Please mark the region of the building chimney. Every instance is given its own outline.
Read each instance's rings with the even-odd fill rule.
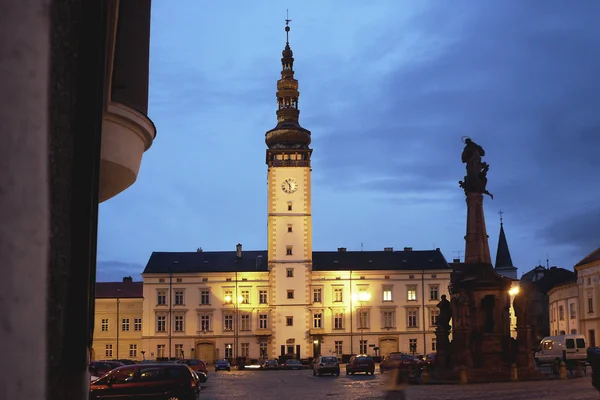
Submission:
[[[343,247],[339,247],[337,250],[339,251],[337,252],[346,252],[347,248]]]
[[[242,258],[242,244],[240,243],[239,242],[236,246],[236,257],[238,258]]]
[[[407,251],[411,251],[414,249],[411,247],[404,247],[404,251],[409,252]]]
[[[203,251],[202,247],[198,247],[197,249],[197,253],[198,251],[199,253]]]
[[[123,283],[131,283],[132,281],[132,277],[130,276],[126,277],[123,277]]]
[[[384,251],[389,252],[393,252],[393,247],[384,247]]]
[[[453,263],[460,263],[460,261],[461,263],[460,258],[454,258],[453,261]]]

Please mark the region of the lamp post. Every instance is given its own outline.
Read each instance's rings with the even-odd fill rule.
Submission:
[[[115,359],[119,360],[119,343],[120,321],[120,294],[121,290],[122,289],[118,288],[116,290],[117,294],[116,299],[116,355]]]
[[[169,360],[171,359],[172,345],[172,325],[173,321],[172,310],[172,281],[173,269],[173,265],[170,265],[169,270],[169,311],[168,316],[169,314],[168,330],[169,328],[168,335],[168,346],[169,344],[168,356]],[[178,261],[174,261],[173,264],[176,265],[178,264]]]
[[[362,354],[366,353],[366,348],[364,349],[365,351],[363,352],[362,344],[364,340],[364,330],[365,326],[366,318],[363,319],[364,315],[362,315],[363,311],[362,309],[365,302],[369,301],[371,297],[370,293],[363,291],[359,291],[358,296],[358,300],[360,304],[358,320],[359,320],[361,333],[359,346],[359,350]]]

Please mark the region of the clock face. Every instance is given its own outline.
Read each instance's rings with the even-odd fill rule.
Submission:
[[[293,178],[285,178],[282,184],[282,190],[286,193],[291,194],[289,193],[294,193],[298,188],[298,184],[296,180]]]

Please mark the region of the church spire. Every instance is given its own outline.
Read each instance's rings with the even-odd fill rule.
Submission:
[[[299,97],[298,86],[298,82],[294,77],[293,63],[294,63],[293,53],[289,44],[290,20],[287,16],[285,21],[286,43],[281,60],[282,65],[281,78],[277,83],[277,93],[276,93],[278,108],[276,112],[278,124],[275,128],[267,132],[265,140],[269,149],[280,149],[284,148],[307,149],[311,141],[311,135],[309,131],[301,127],[299,123],[299,112],[298,101]]]
[[[500,273],[506,276],[514,274],[514,279],[516,279],[516,272],[517,268],[513,264],[508,245],[503,225],[503,213],[501,210],[498,214],[500,215],[500,231],[496,256],[495,269]]]

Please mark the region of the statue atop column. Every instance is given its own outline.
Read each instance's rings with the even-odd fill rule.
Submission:
[[[464,189],[465,194],[472,193],[481,193],[489,195],[493,200],[493,195],[487,191],[486,187],[487,183],[487,173],[489,170],[489,164],[481,160],[484,155],[485,157],[485,150],[471,139],[467,137],[464,141],[465,146],[463,150],[461,158],[462,162],[466,164],[466,174],[463,181],[459,181],[460,187]]]

